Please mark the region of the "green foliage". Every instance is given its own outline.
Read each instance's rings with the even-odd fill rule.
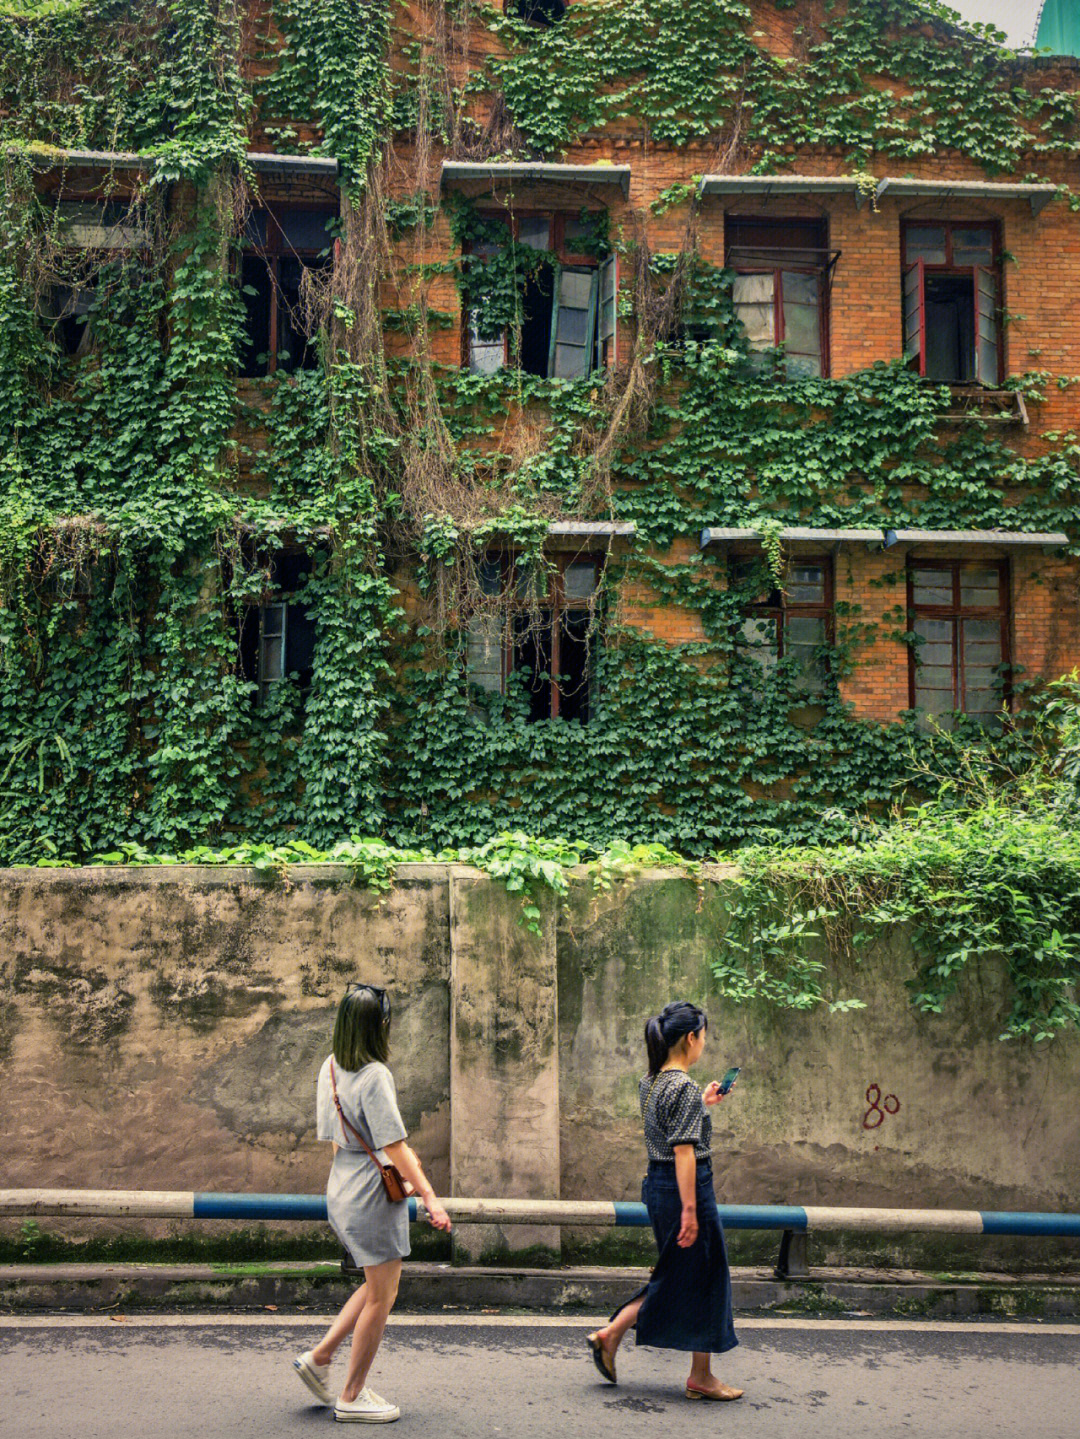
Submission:
[[[934,799],[896,819],[854,846],[746,849],[739,856],[738,896],[729,903],[730,928],[712,967],[722,993],[737,1003],[757,998],[796,1010],[827,1003],[840,964],[856,965],[862,949],[897,932],[909,938],[918,970],[909,981],[912,1003],[923,1012],[940,1015],[973,965],[991,963],[1005,971],[1004,1039],[1048,1040],[1062,1030],[1080,1028],[1080,797],[1076,783],[1080,687],[1076,677],[1053,688],[1048,698],[997,752],[968,738],[942,734],[925,769],[941,785]],[[863,1007],[856,997],[837,997],[829,1005],[833,1010]]]
[[[418,154],[447,121],[430,115],[433,93],[461,102],[443,55],[410,43],[390,80],[391,9],[385,0],[274,0],[277,39],[254,80],[241,64],[242,8],[230,0],[90,1],[0,8],[0,863],[248,863],[272,877],[294,863],[339,862],[381,891],[404,859],[447,857],[478,865],[522,897],[524,921],[539,925],[539,895],[563,891],[567,867],[585,859],[600,889],[641,868],[680,865],[695,883],[703,856],[747,846],[746,885],[772,873],[777,845],[818,845],[813,863],[887,844],[879,819],[905,787],[946,796],[891,837],[888,858],[917,877],[916,853],[930,855],[913,921],[932,931],[937,917],[932,867],[979,844],[978,808],[957,800],[975,760],[913,728],[858,722],[838,685],[881,631],[854,609],[839,614],[822,693],[809,702],[789,661],[764,676],[740,639],[744,605],[783,567],[780,524],[1077,529],[1077,439],[1064,434],[1024,459],[977,421],[944,429],[947,395],[892,364],[837,380],[788,380],[781,354],[750,358],[731,306],[731,275],[688,253],[652,255],[644,288],[678,287],[680,303],[636,358],[656,380],[639,430],[613,428],[621,379],[545,380],[508,370],[487,377],[429,363],[425,346],[439,317],[409,294],[394,317],[424,360],[385,361],[376,341],[364,349],[362,305],[336,273],[317,369],[260,380],[240,403],[234,378],[243,314],[232,272],[245,197],[257,184],[245,165],[254,113],[279,148],[336,156],[349,200],[340,229],[363,299],[379,294],[379,243],[358,254],[359,217],[379,205],[391,237],[425,243],[437,213],[419,172],[405,198],[386,200],[370,179],[394,122],[417,127]],[[597,0],[544,30],[492,11],[486,18],[507,46],[471,88],[496,88],[516,128],[505,143],[551,155],[610,122],[670,145],[715,140],[761,171],[824,148],[864,181],[872,154],[904,160],[949,149],[1014,174],[1076,144],[1075,98],[1034,85],[981,35],[949,31],[903,0],[859,1],[794,35],[791,60],[771,58],[737,0]],[[554,513],[635,520],[638,539],[604,571],[605,643],[594,643],[590,723],[531,722],[524,680],[493,696],[469,686],[457,613],[436,630],[427,613],[401,614],[401,534],[411,520],[408,562],[429,601],[463,554],[508,541],[534,565]],[[66,277],[42,265],[49,210],[33,200],[32,158],[52,146],[143,151],[151,160],[140,194],[151,243],[96,274],[88,356],[69,359],[37,318],[43,287]],[[838,1002],[826,954],[841,913],[827,893],[777,910],[725,957],[724,986],[786,1004]],[[301,596],[318,631],[310,693],[285,680],[261,704],[239,669],[238,615],[264,589],[269,558],[287,536],[316,554]],[[419,282],[450,274],[482,335],[519,332],[526,286],[555,256],[511,243],[478,204],[443,200],[458,255],[405,268]],[[750,527],[763,538],[763,572],[738,584],[712,552],[669,564],[650,556],[707,525]],[[1063,897],[1038,941],[1049,989],[1024,991],[1047,1033],[1071,1017],[1058,980],[1070,969],[1072,921]],[[701,620],[701,640],[673,645],[619,622],[617,599],[638,585]],[[1017,892],[1053,891],[1071,862],[1066,820],[1025,802],[1023,839],[1047,859]],[[1020,925],[1005,853],[982,872],[995,902],[971,954],[997,945],[1020,976]],[[407,514],[417,470],[449,453],[436,479],[470,495],[467,524],[436,498]],[[581,247],[598,258],[619,249],[625,277],[641,257],[593,211]],[[899,575],[883,580],[898,663],[910,642]],[[522,452],[493,466],[490,435],[523,416]],[[693,204],[693,182],[678,182],[657,198],[655,214]],[[980,742],[980,766],[1010,765],[1010,736]],[[1080,744],[1059,742],[1061,776],[1074,781]],[[650,299],[623,283],[621,321]],[[930,1008],[944,976],[929,973],[915,993]],[[1049,376],[1013,377],[1036,403]],[[842,883],[874,889],[856,865]],[[953,935],[949,975],[966,962]],[[610,436],[604,476],[596,453]]]
[[[353,192],[363,187],[369,164],[386,136],[390,113],[390,85],[387,61],[390,38],[389,6],[386,0],[275,0],[270,10],[284,38],[281,48],[270,52],[274,65],[260,82],[256,91],[270,124],[268,129],[286,152],[294,135],[288,124],[289,117],[308,117],[318,123],[323,135],[317,152],[337,157],[344,186]]]
[[[770,53],[749,5],[738,0],[597,0],[587,6],[569,7],[561,23],[540,29],[488,8],[488,23],[510,52],[488,60],[488,84],[502,91],[515,124],[537,154],[560,153],[584,134],[611,124],[638,123],[654,142],[671,144],[736,139],[763,173],[790,162],[794,153],[808,147],[827,147],[860,169],[872,153],[912,160],[947,150],[967,155],[992,173],[1014,169],[1021,156],[1063,150],[1077,137],[1075,96],[1017,78],[1012,58],[983,27],[968,28],[945,7],[915,5],[909,0],[853,0],[843,8],[828,6],[823,24],[807,19],[795,24],[790,55]]]

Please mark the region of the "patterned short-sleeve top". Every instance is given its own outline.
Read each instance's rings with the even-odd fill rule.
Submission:
[[[674,1145],[693,1144],[695,1157],[699,1163],[711,1161],[712,1121],[704,1106],[701,1089],[685,1071],[678,1069],[663,1070],[656,1076],[645,1074],[638,1085],[648,1160],[674,1163]]]

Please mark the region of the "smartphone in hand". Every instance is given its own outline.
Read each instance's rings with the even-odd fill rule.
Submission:
[[[742,1069],[739,1065],[728,1069],[719,1084],[719,1093],[722,1095],[728,1095]]]

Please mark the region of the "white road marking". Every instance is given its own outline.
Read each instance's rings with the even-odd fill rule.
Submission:
[[[329,1324],[332,1314],[264,1313],[204,1314],[126,1314],[122,1322],[103,1314],[0,1315],[0,1331],[55,1329],[195,1329],[232,1327],[267,1328],[316,1328]],[[880,1319],[735,1316],[739,1330],[818,1331],[849,1329],[867,1333],[1006,1334],[1012,1335],[1061,1334],[1080,1337],[1080,1324],[1049,1321],[1043,1323],[1015,1322],[1007,1319],[971,1322]],[[584,1330],[606,1322],[607,1315],[489,1315],[471,1311],[463,1314],[395,1315],[390,1319],[390,1328],[549,1329]]]

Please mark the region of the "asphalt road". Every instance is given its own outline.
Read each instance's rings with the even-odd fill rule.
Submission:
[[[674,1353],[623,1346],[617,1389],[596,1377],[582,1339],[587,1319],[401,1316],[393,1318],[371,1384],[403,1409],[393,1434],[431,1439],[621,1439],[689,1432],[738,1434],[739,1439],[839,1439],[925,1436],[929,1439],[1078,1439],[1080,1427],[1080,1326],[755,1319],[740,1323],[741,1347],[714,1366],[722,1378],[747,1390],[739,1404],[689,1404],[681,1394],[684,1360]],[[196,1439],[311,1436],[357,1432],[334,1424],[291,1373],[291,1357],[312,1343],[320,1323],[307,1315],[128,1317],[123,1323],[101,1318],[0,1317],[0,1434],[11,1439]]]

